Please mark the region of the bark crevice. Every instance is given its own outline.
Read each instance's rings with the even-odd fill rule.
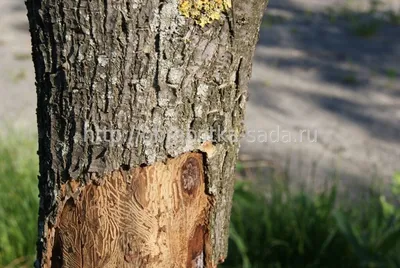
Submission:
[[[239,143],[235,141],[221,139],[213,130],[229,132],[239,135],[242,131],[247,88],[251,70],[251,62],[265,4],[265,0],[234,1],[232,9],[221,12],[220,17],[202,26],[191,17],[184,17],[179,9],[182,0],[121,0],[117,1],[59,0],[27,0],[28,14],[32,39],[32,52],[37,81],[40,172],[39,183],[40,197],[38,255],[37,267],[47,267],[48,256],[54,247],[54,227],[59,224],[59,213],[63,205],[62,188],[75,180],[84,185],[108,185],[107,176],[123,167],[132,169],[148,167],[177,158],[183,154],[199,150],[207,155],[204,162],[207,185],[206,192],[213,196],[208,225],[210,244],[205,258],[210,260],[207,267],[215,264],[226,255],[230,207],[233,191],[233,176]],[[155,140],[146,139],[146,135],[158,136]],[[195,138],[189,135],[192,131],[197,134]]]

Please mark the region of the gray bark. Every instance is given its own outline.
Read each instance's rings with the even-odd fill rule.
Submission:
[[[101,185],[104,177],[113,171],[151,165],[188,152],[203,152],[206,166],[204,171],[207,177],[207,194],[213,196],[214,201],[210,214],[210,232],[213,264],[221,261],[226,257],[229,219],[234,182],[233,174],[239,146],[238,142],[220,139],[212,130],[228,133],[242,133],[244,114],[252,58],[265,5],[265,0],[234,1],[232,8],[221,11],[221,18],[205,24],[201,23],[201,15],[183,14],[178,0],[27,0],[37,85],[40,171],[39,182],[40,198],[38,254],[37,267],[46,267],[44,254],[50,250],[49,232],[56,226],[62,197],[61,190],[65,184],[73,179],[85,184],[93,183]],[[135,143],[140,133],[151,133],[157,130],[160,137],[157,143],[146,141]],[[101,130],[118,130],[121,135],[121,142],[110,142]],[[189,132],[206,133],[203,137],[189,141],[176,134]],[[205,147],[207,141],[213,144]],[[215,1],[209,1],[211,7]],[[90,143],[91,138],[98,139]]]

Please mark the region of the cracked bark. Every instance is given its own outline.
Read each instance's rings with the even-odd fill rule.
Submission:
[[[248,80],[251,72],[251,62],[265,5],[265,0],[234,1],[232,9],[222,13],[220,19],[202,27],[193,19],[182,16],[178,7],[181,0],[27,0],[27,4],[37,85],[40,174],[39,179],[40,199],[37,267],[214,267],[225,258],[227,250],[228,228],[233,188],[233,175],[238,149],[238,141],[220,138],[216,133],[237,134],[242,132]],[[197,133],[197,138],[188,139],[186,133]],[[147,138],[150,133],[157,133],[157,140]]]

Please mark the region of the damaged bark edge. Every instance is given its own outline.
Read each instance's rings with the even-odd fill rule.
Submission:
[[[43,267],[195,267],[213,267],[211,256],[211,240],[209,227],[210,213],[215,199],[206,192],[206,187],[204,155],[200,153],[187,153],[162,163],[126,170],[121,169],[105,176],[101,185],[93,183],[84,186],[72,179],[61,187],[61,203],[55,226],[48,228],[48,246]]]
[[[39,183],[40,197],[38,251],[37,267],[44,267],[54,259],[54,264],[67,262],[65,258],[56,259],[51,257],[67,248],[67,236],[59,223],[63,215],[68,219],[77,213],[84,216],[93,209],[82,210],[82,201],[76,202],[82,194],[77,188],[84,192],[105,189],[128,171],[150,168],[169,158],[178,158],[188,152],[193,152],[206,141],[217,139],[212,135],[208,135],[212,130],[240,133],[243,129],[243,119],[252,59],[265,0],[234,1],[230,9],[219,12],[221,16],[203,27],[199,25],[193,9],[189,11],[190,18],[184,16],[179,8],[180,0],[121,0],[117,1],[27,0],[28,13],[37,83],[40,172]],[[224,260],[227,252],[229,219],[233,189],[233,175],[238,149],[238,143],[218,141],[198,150],[208,154],[203,161],[207,184],[204,192],[213,197],[213,204],[208,209],[207,228],[195,227],[192,234],[206,233],[211,242],[205,242],[205,256],[189,257],[189,252],[180,253],[183,260],[198,263],[205,258],[209,268]],[[121,141],[135,139],[143,133],[153,133],[157,129],[163,134],[159,143],[147,142],[114,144],[104,141],[96,143],[102,129],[119,130],[122,134]],[[191,131],[208,134],[190,143],[173,133],[187,133]],[[138,251],[131,245],[117,245],[130,253]],[[187,180],[180,187],[191,189],[191,181]],[[87,233],[94,233],[98,225],[91,225]],[[88,141],[84,134],[89,132],[95,142]],[[102,206],[93,210],[99,213],[106,209]],[[84,242],[79,250],[89,250]],[[135,254],[127,254],[126,259],[131,260]],[[121,194],[128,194],[127,190],[121,189]],[[112,258],[108,255],[101,258]]]

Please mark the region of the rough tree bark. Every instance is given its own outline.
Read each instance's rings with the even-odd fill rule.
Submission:
[[[233,175],[238,149],[238,140],[229,138],[242,132],[243,119],[252,59],[266,0],[233,1],[233,7],[230,0],[27,0],[37,85],[40,171],[39,181],[40,197],[38,253],[36,267],[214,267],[225,259],[227,251],[228,228],[234,180]]]

